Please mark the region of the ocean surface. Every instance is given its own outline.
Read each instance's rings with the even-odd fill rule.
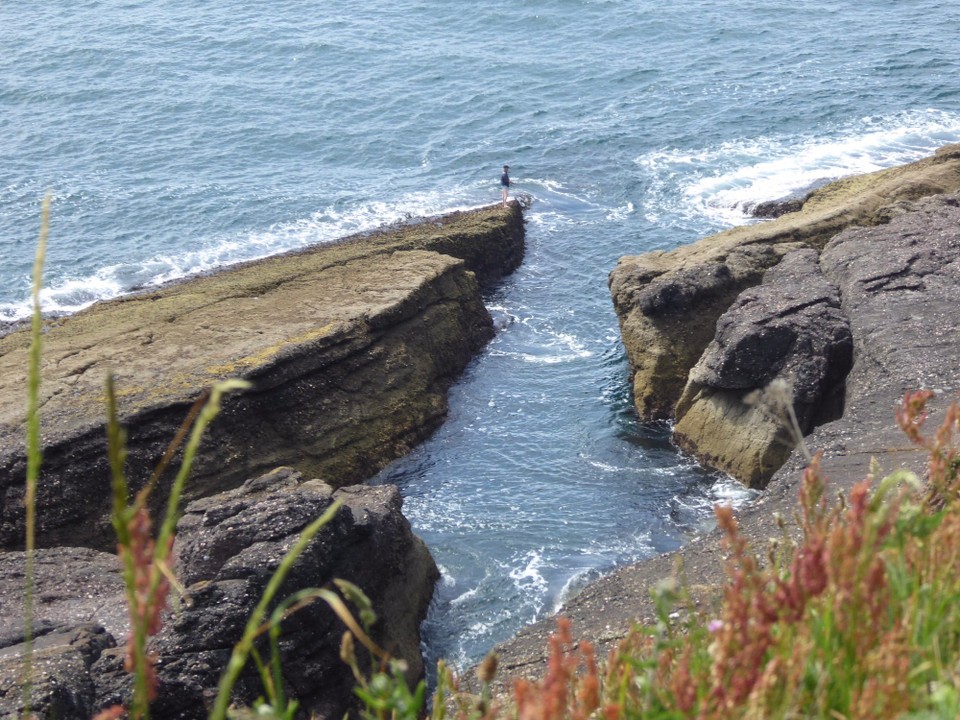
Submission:
[[[583,584],[620,564],[676,547],[709,526],[713,502],[743,502],[747,493],[722,476],[704,471],[670,445],[666,426],[641,426],[630,408],[627,369],[605,278],[621,255],[671,248],[749,219],[744,209],[830,179],[915,160],[960,137],[960,25],[960,4],[953,0],[692,0],[669,4],[650,0],[366,1],[264,3],[236,0],[127,2],[11,0],[0,4],[0,321],[25,317],[42,195],[54,195],[43,308],[70,313],[95,301],[204,270],[318,243],[402,219],[495,203],[501,164],[509,163],[517,192],[532,197],[524,266],[486,294],[500,331],[452,390],[450,420],[429,442],[375,479],[400,485],[408,516],[444,571],[423,635],[426,653],[465,665],[530,621],[548,615]]]

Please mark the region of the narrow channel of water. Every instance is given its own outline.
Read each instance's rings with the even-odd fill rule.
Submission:
[[[405,497],[405,513],[431,549],[443,573],[423,634],[430,666],[441,656],[463,666],[479,659],[494,644],[507,638],[525,624],[552,612],[583,585],[619,565],[674,548],[710,523],[712,503],[746,498],[746,491],[719,474],[707,472],[682,456],[670,445],[668,427],[639,425],[631,408],[625,359],[605,279],[614,263],[589,240],[592,233],[607,231],[609,213],[544,189],[527,215],[527,256],[521,268],[485,297],[499,331],[451,391],[449,420],[430,441],[383,472],[375,482],[398,483]]]

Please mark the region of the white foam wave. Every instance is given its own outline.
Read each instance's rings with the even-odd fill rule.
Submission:
[[[588,584],[601,576],[601,572],[594,568],[581,568],[573,573],[566,581],[560,590],[550,610],[550,614],[555,614],[581,590]]]
[[[164,283],[219,268],[335,240],[349,235],[371,231],[384,226],[457,211],[471,210],[483,206],[467,199],[472,195],[470,188],[456,188],[448,192],[434,191],[409,193],[391,201],[370,201],[346,208],[332,206],[319,210],[304,218],[274,224],[265,229],[244,234],[198,241],[192,249],[178,254],[160,253],[136,262],[106,266],[85,277],[63,277],[54,280],[41,292],[41,307],[44,312],[73,313],[101,300],[112,298],[137,288],[156,287]],[[14,321],[29,317],[32,307],[27,297],[19,301],[0,304],[0,321]]]
[[[505,329],[511,325],[518,324],[531,333],[531,341],[524,349],[510,350],[503,350],[495,346],[488,352],[492,356],[517,358],[526,363],[551,365],[591,357],[595,354],[582,340],[572,333],[556,330],[540,318],[533,316],[522,317],[505,312],[498,315],[508,321],[497,324],[501,329]],[[511,344],[516,345],[521,344],[515,341]]]
[[[625,469],[611,464],[593,460],[588,460],[587,463],[592,466],[604,472],[611,473],[619,473]]]
[[[541,549],[528,551],[518,565],[511,568],[508,573],[516,588],[527,593],[533,593],[541,597],[546,591],[549,584],[540,572],[544,562]]]
[[[479,589],[475,587],[450,600],[450,604],[453,606],[461,605],[470,601],[478,595]]]
[[[598,540],[580,550],[579,567],[574,568],[563,584],[551,607],[551,613],[555,613],[590,582],[597,579],[612,568],[650,556],[654,551],[650,530],[645,530],[623,537]]]
[[[105,270],[86,280],[76,279],[70,279],[63,282],[58,289],[42,288],[40,292],[41,307],[45,310],[49,309],[62,312],[71,312],[75,310],[104,298],[112,297],[121,291],[119,284],[112,278],[109,270]],[[72,302],[64,303],[60,302],[60,296],[75,298]]]
[[[652,222],[664,222],[669,215],[702,216],[720,225],[737,225],[750,221],[747,212],[752,205],[802,192],[830,180],[911,162],[931,154],[944,144],[960,141],[960,114],[929,109],[880,117],[865,117],[838,129],[832,137],[816,136],[767,137],[730,142],[697,151],[670,149],[645,154],[634,161],[648,177],[650,190],[641,203],[645,217]]]
[[[438,570],[440,574],[440,584],[444,587],[451,588],[456,586],[456,580],[449,571],[448,567],[438,563]]]
[[[758,495],[758,491],[750,489],[738,481],[726,475],[721,475],[715,482],[709,490],[709,497],[719,504],[732,506],[736,508],[744,505],[753,499]]]

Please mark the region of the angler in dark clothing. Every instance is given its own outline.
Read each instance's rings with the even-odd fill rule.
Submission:
[[[511,182],[509,175],[509,165],[503,165],[503,174],[501,175],[500,182],[502,194],[502,203],[505,207],[508,202],[509,186],[510,188]]]

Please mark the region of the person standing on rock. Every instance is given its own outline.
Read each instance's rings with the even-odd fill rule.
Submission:
[[[509,176],[509,165],[504,165],[502,174],[500,180],[502,199],[502,205],[506,206],[508,202],[509,188],[512,183]]]

